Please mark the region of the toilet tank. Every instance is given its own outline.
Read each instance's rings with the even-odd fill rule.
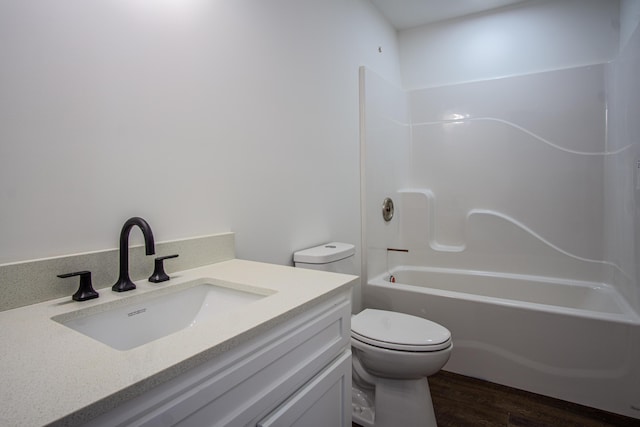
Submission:
[[[318,246],[295,252],[294,255],[294,264],[296,267],[348,274],[356,274],[356,270],[354,260],[355,248],[352,244],[332,242]]]

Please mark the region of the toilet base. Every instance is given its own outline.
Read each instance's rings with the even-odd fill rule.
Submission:
[[[353,385],[352,390],[352,420],[356,423],[363,427],[374,427],[375,410],[373,402],[373,394],[371,390],[362,390]]]
[[[374,392],[354,385],[352,392],[352,415],[353,421],[365,427],[395,427],[400,426],[433,427],[437,426],[427,378],[412,380],[397,380],[382,378],[377,378]],[[372,406],[370,402],[375,402]]]

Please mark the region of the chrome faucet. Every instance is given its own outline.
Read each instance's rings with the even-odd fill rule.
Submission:
[[[131,280],[129,274],[129,246],[128,241],[131,228],[137,225],[141,230],[144,235],[146,255],[151,255],[155,253],[154,237],[151,229],[148,223],[143,219],[139,217],[132,217],[125,222],[120,233],[120,239],[119,258],[120,264],[118,281],[112,286],[112,290],[118,292],[122,292],[135,289],[136,285]]]

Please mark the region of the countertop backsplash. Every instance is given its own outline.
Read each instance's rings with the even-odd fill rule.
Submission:
[[[93,287],[98,290],[112,286],[118,278],[119,266],[119,249],[112,249],[0,265],[0,311],[8,310],[66,296],[70,298],[78,287],[78,280],[60,279],[57,275],[76,271],[87,270],[92,272]],[[166,273],[190,269],[235,258],[235,235],[231,232],[156,243],[156,255],[145,256],[144,245],[131,246],[129,252],[129,264],[130,276],[134,281],[148,278],[153,271],[155,258],[163,255],[179,254],[178,258],[164,261]]]

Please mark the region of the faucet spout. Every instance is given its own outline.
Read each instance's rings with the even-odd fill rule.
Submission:
[[[112,291],[121,292],[131,290],[136,288],[135,284],[131,281],[129,274],[129,235],[133,226],[138,226],[142,231],[145,243],[145,249],[146,255],[151,255],[155,253],[155,246],[153,234],[150,226],[145,220],[139,217],[132,217],[125,222],[122,228],[120,235],[119,260],[120,264],[118,281],[112,287]]]

